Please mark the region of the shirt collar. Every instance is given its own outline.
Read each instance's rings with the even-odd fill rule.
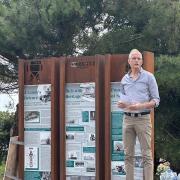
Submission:
[[[144,70],[141,66],[139,73],[138,72],[139,75],[142,74],[142,73]],[[131,77],[130,75],[131,71],[131,68],[128,72],[128,76]]]

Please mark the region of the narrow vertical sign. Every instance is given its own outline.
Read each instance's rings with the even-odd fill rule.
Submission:
[[[95,83],[92,82],[88,83],[67,83],[66,86],[65,100],[65,104],[66,112],[65,110],[66,132],[66,179],[73,180],[77,179],[77,177],[89,180],[95,180],[96,172],[96,148],[95,144],[96,140],[95,122],[96,118],[95,113]]]
[[[24,140],[25,144],[24,153],[25,158],[24,165],[24,180],[39,180],[44,179],[51,180],[51,84],[42,84],[40,85],[26,85],[24,91]]]

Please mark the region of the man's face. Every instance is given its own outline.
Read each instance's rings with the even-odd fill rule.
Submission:
[[[140,69],[142,65],[143,61],[142,58],[142,54],[138,52],[133,52],[128,60],[128,62],[131,68],[136,69]]]

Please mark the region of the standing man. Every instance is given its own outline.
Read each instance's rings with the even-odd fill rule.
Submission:
[[[153,108],[158,106],[160,101],[157,83],[153,74],[149,72],[144,70],[142,67],[143,62],[142,55],[137,49],[133,49],[130,53],[128,58],[128,62],[131,68],[129,72],[122,78],[121,83],[121,87],[120,100],[118,103],[118,107],[124,111],[123,128],[123,137],[125,157],[126,180],[134,180],[134,151],[136,139],[136,135],[138,138],[140,143],[143,160],[144,175],[145,179],[143,180],[153,180],[153,164],[151,148],[151,129],[152,129],[150,117],[150,112]]]

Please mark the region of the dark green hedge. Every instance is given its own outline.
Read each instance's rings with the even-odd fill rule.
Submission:
[[[171,163],[171,167],[175,172],[180,172],[180,56],[177,57],[162,56],[155,58],[155,74],[157,81],[159,89],[160,95],[161,100],[160,105],[155,111],[155,159],[155,163],[160,157],[167,160]]]
[[[14,115],[13,113],[5,112],[0,112],[0,163],[6,160],[6,157],[9,143],[10,135],[10,130],[12,126],[14,119]]]

